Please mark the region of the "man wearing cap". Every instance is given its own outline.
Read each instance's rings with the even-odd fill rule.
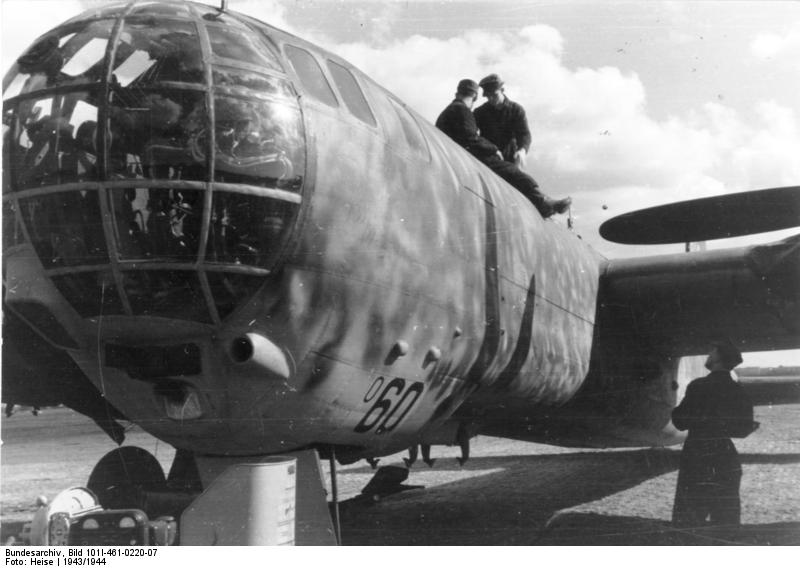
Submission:
[[[733,380],[730,371],[742,362],[741,353],[731,341],[713,342],[705,366],[712,372],[708,375],[694,380],[688,385],[684,399],[672,412],[672,422],[678,430],[688,430],[681,457],[672,521],[678,527],[698,527],[706,524],[736,526],[740,524],[740,503],[739,490],[742,473],[737,451],[730,437],[746,437],[758,427],[758,423],[753,421],[753,406],[739,384]]]
[[[471,109],[478,95],[478,84],[469,79],[463,79],[458,84],[454,100],[442,112],[437,119],[436,126],[490,168],[498,175],[517,189],[533,203],[544,218],[549,217],[555,213],[564,213],[572,201],[568,198],[561,200],[554,200],[542,194],[535,180],[512,163],[505,161],[496,145],[480,135]]]
[[[503,81],[497,74],[490,74],[482,79],[479,84],[483,91],[483,95],[488,101],[473,111],[480,134],[500,148],[503,158],[507,161],[522,167],[531,144],[531,136],[525,111],[521,105],[511,100],[504,94]]]
[[[459,144],[481,160],[485,158],[498,155],[498,148],[492,143],[479,135],[471,109],[478,95],[478,85],[473,80],[463,79],[458,84],[454,100],[445,109],[439,116],[435,125]]]

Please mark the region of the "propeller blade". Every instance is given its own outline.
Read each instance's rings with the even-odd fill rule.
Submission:
[[[800,226],[800,186],[758,190],[697,199],[648,208],[620,215],[604,222],[600,228],[600,234],[605,240],[625,244],[664,244],[693,242],[734,237],[779,230]]]

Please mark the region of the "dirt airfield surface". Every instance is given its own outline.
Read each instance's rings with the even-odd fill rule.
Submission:
[[[374,501],[360,496],[375,471],[364,461],[339,468],[338,478],[343,545],[796,545],[800,544],[800,404],[755,409],[762,428],[746,440],[736,440],[743,464],[741,529],[674,530],[669,526],[680,448],[591,450],[561,448],[480,436],[472,441],[472,457],[462,468],[455,458],[461,454],[457,447],[433,447],[431,456],[436,459],[433,469],[417,460],[406,482],[407,490]],[[3,543],[20,532],[22,523],[32,518],[37,496],[53,497],[68,487],[84,486],[96,462],[116,445],[88,419],[66,408],[47,408],[35,417],[25,408],[0,422],[2,445],[0,452],[0,515]],[[137,445],[153,453],[167,472],[175,451],[171,447],[131,425],[124,445]],[[379,465],[403,465],[404,453],[381,458]]]

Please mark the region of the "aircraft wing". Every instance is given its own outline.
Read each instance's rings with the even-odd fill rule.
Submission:
[[[624,329],[665,355],[676,356],[705,354],[710,341],[727,336],[744,351],[759,351],[800,348],[800,233],[776,243],[738,248],[609,261],[602,276],[600,325],[613,334],[615,328]]]
[[[704,374],[701,356],[707,354],[711,342],[727,336],[745,352],[791,349],[800,347],[800,238],[799,234],[774,243],[736,248],[612,260],[602,266],[590,372],[579,393],[564,408],[539,410],[538,415],[548,417],[540,426],[548,434],[541,439],[549,443],[584,446],[588,443],[602,447],[628,445],[670,444],[680,441],[681,434],[670,426],[671,411],[680,400],[689,381]],[[761,384],[745,386],[757,405],[779,400],[792,400],[792,387],[782,386],[778,389]]]
[[[662,355],[677,356],[704,354],[710,341],[726,336],[737,343],[742,351],[758,351],[800,348],[800,233],[778,242],[739,248],[609,261],[602,277],[600,320],[607,334],[619,329],[635,336],[637,342]],[[800,185],[728,194],[653,207],[620,215],[605,222],[600,228],[601,235],[608,240],[629,244],[686,243],[748,235],[800,226]]]

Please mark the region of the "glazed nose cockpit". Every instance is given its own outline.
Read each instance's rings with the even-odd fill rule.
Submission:
[[[265,27],[198,4],[125,2],[84,14],[36,41],[5,77],[3,88],[3,190],[5,247],[29,242],[54,285],[81,316],[122,315],[169,317],[209,323],[219,322],[262,284],[285,248],[300,207],[306,171],[305,135],[298,100]]]

